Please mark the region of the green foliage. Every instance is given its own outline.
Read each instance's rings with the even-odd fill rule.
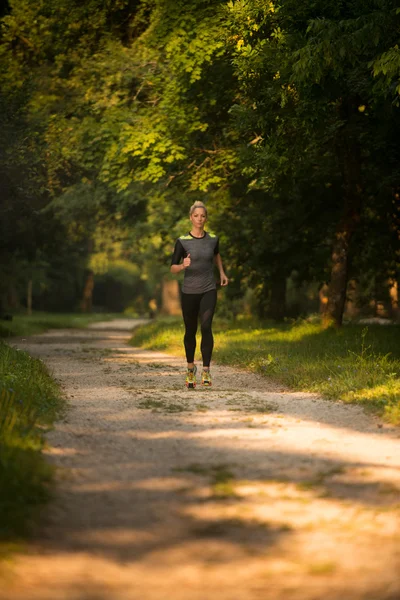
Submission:
[[[37,261],[36,248],[46,236],[33,236],[32,217],[50,205],[38,231],[63,230],[78,251],[80,271],[89,266],[102,275],[113,251],[95,249],[104,225],[120,232],[120,241],[134,240],[137,265],[146,272],[147,281],[160,279],[166,270],[160,259],[172,245],[174,230],[194,196],[204,198],[212,210],[212,225],[222,237],[233,275],[234,297],[250,286],[258,293],[259,311],[277,315],[277,307],[284,304],[282,282],[295,271],[298,283],[314,280],[322,284],[330,278],[332,249],[350,215],[347,277],[398,277],[398,220],[393,210],[400,179],[398,141],[399,52],[397,47],[400,15],[395,0],[357,0],[346,6],[333,0],[266,2],[260,0],[192,2],[165,0],[108,3],[46,0],[35,5],[24,0],[12,0],[9,13],[2,20],[0,77],[6,106],[15,106],[5,121],[12,123],[0,161],[7,185],[7,205],[21,234],[13,238],[25,261]],[[32,207],[21,222],[13,208],[15,194]],[[27,175],[23,189],[17,185],[20,167]],[[40,248],[49,265],[49,248]],[[22,149],[21,140],[28,140],[29,151]],[[124,246],[118,259],[128,259]],[[146,237],[141,249],[138,236]]]
[[[385,84],[385,88],[388,90],[388,94],[393,95],[393,87],[396,95],[400,95],[400,51],[397,44],[384,53],[373,62],[373,72],[376,77],[382,76]],[[395,100],[398,107],[398,99]]]
[[[58,386],[50,377],[42,362],[31,358],[28,354],[14,349],[0,342],[0,518],[0,540],[4,541],[27,533],[37,510],[49,497],[49,483],[52,477],[52,469],[44,459],[41,452],[44,446],[43,431],[52,424],[62,408],[63,404]]]

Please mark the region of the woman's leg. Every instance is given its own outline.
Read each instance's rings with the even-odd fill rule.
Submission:
[[[196,345],[196,336],[198,321],[201,294],[186,294],[182,293],[181,299],[182,311],[185,327],[184,344],[188,365],[193,365]]]
[[[209,368],[213,349],[214,341],[212,331],[212,322],[216,306],[217,296],[217,290],[211,290],[203,294],[200,303],[200,311],[199,309],[202,336],[201,345],[201,349],[203,360],[203,367]]]

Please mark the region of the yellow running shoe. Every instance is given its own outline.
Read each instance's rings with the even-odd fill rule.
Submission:
[[[198,367],[194,366],[193,370],[187,369],[187,373],[186,377],[185,384],[188,389],[194,389],[196,386],[196,376],[197,368]]]
[[[212,383],[211,375],[210,371],[203,370],[201,380],[201,384],[206,387],[211,387]]]

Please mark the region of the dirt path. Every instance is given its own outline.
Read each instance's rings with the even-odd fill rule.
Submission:
[[[320,400],[316,396],[284,391],[259,376],[215,365],[213,389],[186,391],[183,386],[183,360],[127,346],[132,321],[114,321],[83,330],[55,331],[23,341],[17,340],[16,345],[43,359],[65,389],[70,405],[68,415],[49,436],[49,459],[58,466],[58,491],[34,544],[27,553],[16,558],[5,581],[0,582],[1,600],[263,600],[400,600],[400,430],[383,424],[356,407]]]

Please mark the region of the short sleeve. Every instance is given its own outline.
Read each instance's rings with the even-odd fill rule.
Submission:
[[[175,244],[174,250],[171,261],[171,265],[178,265],[184,257],[185,256],[185,252],[183,247],[182,244],[179,239],[178,239]]]
[[[219,252],[219,238],[217,238],[217,240],[214,250],[214,254],[215,256],[219,254],[220,250]]]

